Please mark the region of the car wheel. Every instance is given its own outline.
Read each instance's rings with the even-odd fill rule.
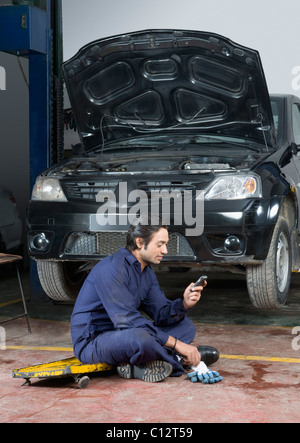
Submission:
[[[281,215],[276,224],[273,234],[268,255],[263,264],[252,266],[248,266],[246,270],[246,277],[249,296],[254,306],[264,309],[269,309],[280,308],[285,304],[289,290],[291,275],[291,246],[290,233],[287,222]]]
[[[87,271],[81,271],[82,262],[59,262],[43,261],[39,260],[37,263],[37,269],[40,282],[46,294],[52,299],[57,301],[72,302],[76,299],[83,283],[87,275]]]

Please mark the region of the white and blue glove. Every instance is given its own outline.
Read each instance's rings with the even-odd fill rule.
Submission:
[[[199,381],[204,384],[211,384],[219,382],[223,380],[223,377],[219,375],[220,374],[216,371],[212,371],[208,369],[204,362],[200,362],[200,364],[196,367],[192,367],[193,371],[193,372],[187,374],[187,375],[190,380],[190,381],[194,383]]]

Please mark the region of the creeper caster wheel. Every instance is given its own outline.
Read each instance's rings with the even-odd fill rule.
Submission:
[[[75,380],[76,383],[80,389],[86,389],[90,382],[90,378],[88,376],[84,376],[82,377],[77,377]]]

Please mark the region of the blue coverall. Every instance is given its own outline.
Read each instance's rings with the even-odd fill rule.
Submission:
[[[141,272],[141,265],[132,253],[122,247],[118,252],[98,263],[92,270],[85,281],[76,301],[71,318],[71,332],[75,356],[83,363],[89,364],[103,362],[113,365],[128,362],[134,365],[145,363],[153,360],[162,360],[170,362],[173,367],[172,376],[180,376],[184,371],[175,354],[164,347],[170,335],[186,343],[191,343],[195,335],[195,327],[192,321],[186,317],[187,311],[183,306],[182,299],[169,300],[160,287],[156,276],[149,265]],[[146,318],[138,309],[143,310],[151,319]]]

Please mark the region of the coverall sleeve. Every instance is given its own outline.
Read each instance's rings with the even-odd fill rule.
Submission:
[[[147,295],[143,303],[146,312],[153,318],[156,325],[159,326],[164,326],[171,325],[177,323],[181,320],[186,316],[187,310],[183,306],[183,301],[179,298],[172,301],[167,298],[155,278]]]
[[[131,292],[128,285],[128,276],[124,267],[120,270],[116,271],[114,269],[110,269],[103,279],[100,278],[95,280],[95,289],[107,313],[116,329],[139,328],[145,329],[152,335],[156,337],[160,344],[165,345],[168,339],[168,334],[162,331],[159,331],[154,325],[152,321],[147,319],[139,312],[137,302],[134,296]]]

